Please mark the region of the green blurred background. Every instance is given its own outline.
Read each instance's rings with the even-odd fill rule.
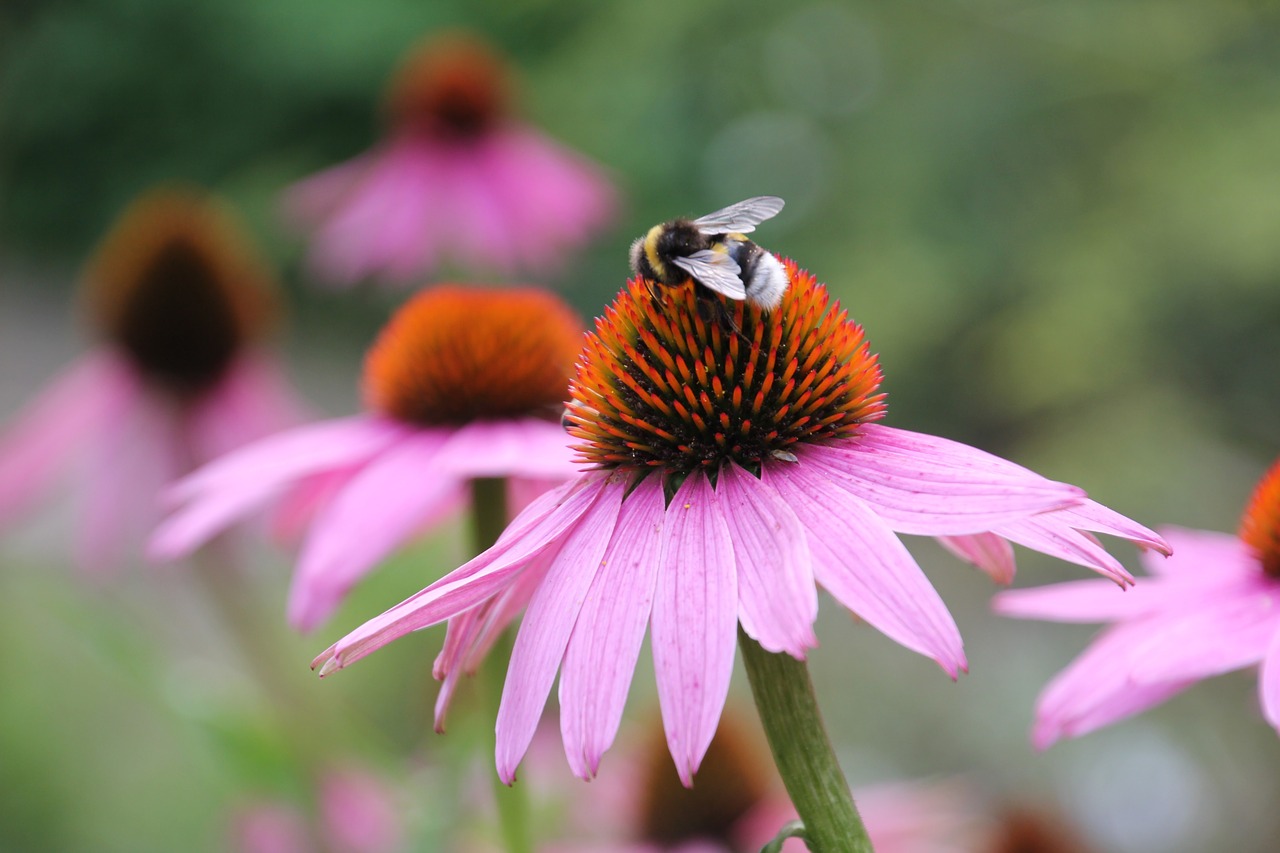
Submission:
[[[625,279],[627,243],[651,223],[762,193],[786,197],[787,210],[758,231],[760,242],[818,274],[864,325],[884,364],[892,425],[959,438],[1089,489],[1091,496],[1146,523],[1232,530],[1249,490],[1280,445],[1280,10],[1269,2],[926,0],[899,3],[615,2],[340,0],[7,0],[0,8],[0,421],[85,347],[72,306],[78,266],[124,203],[157,180],[186,179],[216,188],[237,205],[280,270],[293,314],[282,343],[304,394],[327,415],[354,411],[360,355],[397,300],[385,292],[319,293],[303,279],[300,243],[278,225],[278,193],[287,183],[366,149],[381,132],[376,99],[403,50],[434,28],[464,25],[495,41],[520,67],[522,115],[609,168],[627,199],[621,222],[552,280],[587,318],[599,312]],[[0,544],[0,850],[218,850],[227,808],[254,792],[297,794],[278,718],[188,577],[140,570],[118,585],[87,587],[64,563],[66,519],[50,512]],[[911,542],[965,632],[972,671],[957,683],[825,603],[813,663],[821,700],[854,781],[963,773],[997,802],[1033,804],[1073,821],[1100,851],[1274,850],[1280,834],[1280,744],[1257,712],[1252,673],[1219,678],[1143,717],[1036,756],[1026,740],[1036,691],[1083,646],[1091,630],[999,621],[987,611],[991,585],[927,542]],[[409,638],[323,685],[305,667],[332,638],[415,590],[463,556],[465,535],[443,531],[375,576],[315,638],[278,637],[280,656],[299,671],[291,689],[345,711],[326,743],[403,776],[419,845],[439,844],[449,820],[433,797],[450,784],[435,767],[448,741],[428,732],[437,632]],[[282,607],[288,557],[265,551],[253,580],[269,625]],[[1084,571],[1022,552],[1020,584],[1080,577]],[[652,677],[640,675],[630,707],[652,705]],[[739,682],[731,703],[750,703]]]

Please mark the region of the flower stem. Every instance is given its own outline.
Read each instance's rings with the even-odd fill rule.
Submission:
[[[494,544],[506,526],[508,513],[505,479],[498,478],[480,478],[472,481],[472,535],[476,554],[482,553]],[[494,772],[491,777],[503,844],[508,853],[533,853],[534,846],[531,834],[526,786],[506,786]],[[500,700],[513,641],[513,632],[509,629],[490,651],[480,669],[479,676],[482,701],[496,711]],[[491,733],[490,747],[497,745]]]
[[[752,691],[775,762],[788,793],[804,825],[803,837],[812,853],[871,853],[873,848],[824,728],[806,664],[787,655],[767,652],[739,627],[739,643]]]

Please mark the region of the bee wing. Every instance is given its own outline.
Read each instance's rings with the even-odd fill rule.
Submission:
[[[754,231],[756,225],[778,214],[786,203],[782,198],[770,196],[762,196],[747,199],[696,219],[692,222],[702,234],[747,233]]]
[[[741,268],[733,258],[723,251],[701,250],[687,256],[679,256],[672,258],[673,262],[697,281],[713,291],[729,298],[737,300],[745,299],[745,288],[741,278]]]

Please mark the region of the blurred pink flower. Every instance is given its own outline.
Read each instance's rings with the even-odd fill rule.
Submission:
[[[728,323],[707,319],[692,288],[667,289],[656,299],[648,281],[635,279],[598,321],[578,362],[566,418],[584,461],[598,467],[533,502],[487,552],[347,635],[315,659],[324,676],[408,633],[449,619],[449,629],[435,671],[445,682],[436,711],[440,717],[459,672],[472,670],[495,635],[528,604],[513,650],[497,720],[497,768],[508,783],[528,746],[558,671],[561,730],[572,772],[590,779],[616,734],[646,626],[650,627],[659,698],[671,754],[683,784],[690,784],[720,719],[732,670],[738,626],[768,650],[802,658],[816,643],[817,584],[866,622],[901,644],[934,659],[953,677],[967,666],[958,630],[939,596],[896,534],[963,535],[1036,523],[1035,547],[1053,553],[1053,543],[1092,541],[1081,529],[1104,530],[1160,546],[1158,536],[1126,520],[1117,526],[1076,487],[1048,480],[1017,465],[955,442],[869,423],[883,416],[879,366],[857,325],[829,301],[825,288],[787,261],[790,288],[780,306],[769,314],[742,303],[727,304]],[[1123,570],[1101,562],[1091,566],[1122,583],[1129,579]]]
[[[265,799],[244,803],[233,811],[231,822],[231,849],[239,853],[392,853],[405,848],[404,821],[396,794],[386,780],[368,771],[352,766],[328,769],[319,781],[316,821],[309,820],[297,806],[287,802]]]
[[[507,115],[510,85],[504,61],[486,44],[466,35],[453,34],[424,41],[408,56],[391,85],[387,102],[390,127],[386,139],[370,152],[305,179],[286,192],[285,208],[290,219],[313,234],[309,265],[318,278],[345,286],[371,275],[403,282],[426,276],[444,259],[480,271],[546,270],[557,266],[566,251],[583,242],[610,219],[616,202],[611,184],[596,166]]]
[[[1002,593],[993,603],[997,612],[1010,616],[1068,622],[1106,622],[1111,623],[1081,656],[1050,682],[1038,700],[1032,740],[1042,750],[1063,736],[1076,737],[1151,708],[1204,678],[1261,663],[1259,691],[1263,713],[1270,725],[1280,730],[1280,587],[1280,466],[1277,462],[1259,483],[1236,535],[1167,527],[1161,531],[1175,551],[1167,560],[1144,554],[1144,562],[1151,575],[1120,596],[1110,585],[1084,581]]]
[[[263,800],[243,804],[235,809],[231,817],[229,847],[235,853],[311,853],[315,850],[305,818],[297,808],[285,803]]]
[[[149,551],[155,559],[172,559],[188,553],[231,522],[277,500],[282,528],[306,531],[288,602],[288,619],[298,630],[311,630],[330,615],[352,587],[378,563],[423,530],[439,522],[466,499],[475,480],[510,477],[513,497],[559,483],[577,473],[559,420],[571,367],[583,336],[580,321],[560,299],[543,290],[439,287],[422,292],[399,310],[368,355],[363,388],[370,413],[301,427],[263,440],[208,465],[177,484],[168,495],[176,509],[154,534]]]
[[[268,273],[225,210],[195,190],[156,190],[140,198],[123,214],[86,268],[85,295],[102,345],[73,364],[20,413],[0,438],[0,527],[9,526],[70,468],[76,467],[82,517],[76,532],[76,563],[97,573],[118,567],[128,556],[140,553],[142,539],[159,517],[158,494],[164,485],[199,464],[299,420],[301,410],[271,358],[250,346],[269,325],[275,306]]]
[[[404,831],[403,822],[393,793],[382,778],[354,767],[333,769],[325,775],[320,784],[320,828],[327,848],[335,853],[392,853],[404,847]]]

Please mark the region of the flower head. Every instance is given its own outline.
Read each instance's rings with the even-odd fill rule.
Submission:
[[[509,115],[512,89],[508,67],[492,47],[472,36],[451,33],[424,41],[413,49],[391,81],[386,100],[388,130],[385,139],[370,152],[309,177],[290,189],[284,202],[290,219],[314,235],[309,264],[319,278],[342,286],[373,276],[404,283],[428,274],[443,261],[485,271],[543,270],[558,266],[566,251],[580,244],[610,219],[615,203],[612,185],[597,167]]]
[[[159,190],[139,198],[102,242],[85,271],[85,297],[95,331],[126,356],[139,374],[176,395],[197,395],[218,383],[247,344],[260,338],[269,327],[277,309],[272,278],[259,257],[252,251],[225,209],[190,190]]]
[[[398,547],[451,512],[477,479],[512,478],[513,490],[542,490],[573,475],[575,468],[558,420],[582,329],[572,311],[557,297],[536,288],[507,289],[443,286],[424,291],[403,306],[368,353],[363,387],[369,414],[299,428],[262,440],[201,469],[175,486],[169,495],[177,509],[154,534],[151,555],[169,560],[190,552],[232,521],[277,500],[279,521],[286,529],[307,529],[288,602],[290,623],[308,631],[328,617],[358,580]]]
[[[1105,530],[1159,544],[1157,536],[1088,502],[1083,492],[962,444],[881,425],[880,371],[858,328],[810,275],[787,261],[790,288],[775,311],[721,300],[722,318],[702,309],[690,286],[653,292],[643,280],[630,283],[596,325],[577,364],[567,421],[591,470],[530,505],[491,549],[345,637],[317,658],[322,675],[350,664],[397,637],[434,623],[451,620],[435,672],[445,680],[437,713],[441,715],[458,673],[473,669],[500,629],[528,605],[514,647],[496,726],[499,776],[511,782],[559,670],[560,721],[570,767],[583,778],[592,776],[616,733],[645,630],[649,628],[668,746],[683,784],[689,785],[716,729],[729,684],[738,625],[767,650],[803,658],[813,646],[818,584],[864,621],[955,675],[966,666],[959,633],[944,604],[896,534],[1003,536],[1033,530],[1030,541],[1097,545],[1083,530]],[[1094,560],[1093,567],[1124,582],[1124,570]]]
[[[1263,713],[1269,723],[1280,731],[1280,613],[1275,606],[1280,589],[1275,567],[1280,566],[1280,465],[1278,461],[1263,477],[1246,508],[1238,535],[1169,527],[1160,531],[1175,550],[1167,560],[1148,555],[1143,559],[1150,575],[1124,594],[1086,581],[1002,593],[995,601],[996,611],[1010,616],[1068,622],[1105,622],[1110,624],[1076,660],[1050,682],[1038,700],[1032,738],[1038,748],[1046,748],[1062,736],[1077,737],[1155,706],[1204,678],[1261,663],[1259,691]]]
[[[222,205],[195,189],[157,189],[135,200],[104,239],[84,272],[84,299],[101,346],[69,369],[21,414],[0,441],[0,526],[10,521],[72,462],[86,462],[78,492],[83,496],[83,520],[78,532],[77,561],[90,570],[115,567],[156,521],[155,498],[163,484],[207,460],[297,420],[299,408],[271,361],[254,346],[270,327],[277,309],[270,274]]]

